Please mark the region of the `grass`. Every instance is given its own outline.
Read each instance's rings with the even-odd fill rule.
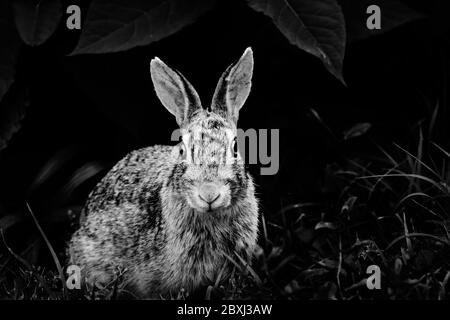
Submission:
[[[334,190],[325,194],[323,202],[295,203],[284,206],[276,213],[262,212],[260,239],[252,266],[237,255],[226,257],[235,267],[231,277],[223,280],[221,271],[216,279],[195,297],[205,299],[322,299],[351,300],[374,299],[446,299],[450,297],[448,284],[450,277],[450,186],[450,153],[438,144],[426,141],[419,129],[419,138],[412,151],[395,144],[386,149],[376,145],[379,155],[368,157],[348,157],[343,161],[328,166],[325,171],[326,190]],[[13,250],[9,244],[7,234],[11,236],[20,232],[27,215],[19,214],[1,217],[0,223],[3,246],[0,252],[0,299],[116,299],[122,297],[133,298],[130,293],[123,291],[119,277],[103,290],[65,290],[63,245],[54,249],[45,230],[53,226],[47,221],[42,228],[38,218],[28,205],[27,210],[36,234]],[[381,290],[369,290],[366,285],[367,267],[377,264],[381,271]],[[71,178],[72,191],[83,181],[83,177],[91,177],[101,171],[97,163],[93,168],[86,166]],[[182,291],[165,299],[181,299],[190,298]],[[64,211],[79,210],[79,206],[66,206]],[[51,165],[45,167],[45,177],[51,175]],[[47,255],[51,258],[43,262],[38,257]]]

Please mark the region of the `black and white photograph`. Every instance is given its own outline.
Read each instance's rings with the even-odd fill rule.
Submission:
[[[450,296],[450,65],[450,5],[444,0],[77,0],[0,0],[0,300],[106,301],[144,300],[150,304],[172,303],[171,316],[187,319],[245,316],[268,318],[286,306],[300,309],[302,302],[332,300],[352,302],[406,300],[448,300]]]

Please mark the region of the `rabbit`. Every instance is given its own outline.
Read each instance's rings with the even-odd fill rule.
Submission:
[[[220,274],[229,275],[232,265],[229,258],[239,256],[250,262],[258,239],[258,203],[252,178],[246,170],[237,145],[237,123],[239,111],[250,93],[253,68],[253,52],[249,46],[238,61],[228,67],[217,84],[210,107],[203,109],[197,92],[181,73],[169,67],[157,57],[151,60],[150,67],[151,78],[158,98],[165,108],[174,115],[181,131],[181,142],[174,146],[153,146],[132,151],[116,164],[98,184],[90,194],[83,210],[80,227],[70,239],[67,251],[69,263],[80,267],[84,283],[90,286],[104,286],[114,280],[120,270],[124,271],[121,276],[126,288],[136,296],[144,298],[158,297],[169,293],[184,292],[189,293],[213,281]]]

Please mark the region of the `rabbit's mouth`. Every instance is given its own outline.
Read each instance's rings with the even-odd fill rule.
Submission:
[[[208,201],[200,196],[195,200],[191,202],[194,202],[192,206],[195,209],[200,212],[213,212],[221,209],[226,207],[227,205],[226,200],[225,202],[219,194],[216,199]]]
[[[212,183],[204,183],[194,190],[193,194],[191,194],[189,201],[191,206],[198,211],[203,212],[211,212],[219,210],[226,207],[230,204],[230,200],[229,191],[227,187],[223,185],[219,185]]]

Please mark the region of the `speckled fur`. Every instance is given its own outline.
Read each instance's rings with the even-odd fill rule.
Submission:
[[[236,123],[214,110],[214,105],[208,111],[198,106],[180,125],[184,141],[175,146],[153,146],[131,152],[115,165],[90,194],[84,209],[80,228],[73,236],[68,247],[69,263],[81,266],[85,281],[91,285],[95,282],[106,284],[113,279],[118,270],[125,270],[123,278],[128,288],[140,297],[151,297],[170,292],[176,292],[182,288],[188,291],[214,280],[223,266],[228,271],[229,262],[225,255],[232,257],[236,252],[245,258],[250,259],[257,239],[258,227],[258,207],[251,176],[246,172],[240,155],[233,155],[233,140],[236,134]],[[226,193],[225,206],[216,210],[206,212],[197,210],[189,201],[198,184],[209,180],[220,181]],[[183,143],[187,154],[183,158],[179,153]]]

